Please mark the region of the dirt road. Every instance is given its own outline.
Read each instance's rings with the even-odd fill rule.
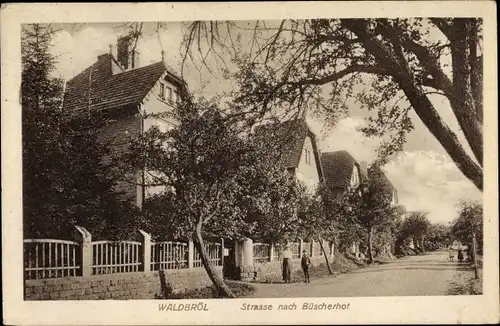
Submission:
[[[356,270],[348,274],[343,274],[336,277],[326,277],[314,280],[307,284],[302,283],[288,284],[255,284],[256,291],[249,296],[254,298],[279,297],[322,297],[383,296],[408,296],[447,295],[452,282],[473,276],[473,271],[466,265],[460,265],[456,262],[447,262],[448,255],[446,251],[438,251],[419,256],[406,257],[386,264]]]

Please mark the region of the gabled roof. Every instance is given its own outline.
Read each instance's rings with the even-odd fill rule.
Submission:
[[[345,149],[340,151],[322,153],[321,158],[325,181],[327,185],[336,197],[340,198],[350,184],[354,166],[360,167],[360,165]],[[373,166],[366,172],[360,168],[361,180],[367,180],[368,178],[379,177],[381,181],[385,186],[385,187],[395,198],[397,204],[398,202],[398,196],[397,189],[392,184],[380,167]]]
[[[159,62],[135,69],[124,71],[112,72],[120,69],[111,54],[105,54],[98,57],[98,61],[67,82],[64,103],[64,108],[66,112],[73,113],[77,113],[89,108],[92,110],[104,110],[131,105],[139,104],[153,87],[158,80],[167,70],[163,62]]]
[[[321,158],[325,179],[326,184],[331,188],[345,188],[350,185],[352,173],[353,173],[354,166],[359,166],[358,162],[345,150],[339,151],[322,153]],[[361,174],[361,178],[366,179],[367,177],[364,172],[360,168]]]
[[[316,138],[313,132],[309,128],[305,120],[303,119],[294,119],[283,122],[270,123],[259,126],[255,128],[255,133],[266,136],[267,140],[273,142],[273,145],[277,145],[282,156],[283,162],[285,168],[297,168],[299,164],[303,149],[306,137],[309,136],[311,139],[316,163],[320,180],[323,180],[323,169],[322,171],[320,156],[316,142]]]

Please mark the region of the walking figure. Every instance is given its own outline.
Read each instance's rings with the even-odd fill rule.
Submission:
[[[283,262],[282,269],[283,279],[285,283],[291,283],[291,264],[292,252],[289,248],[289,246],[285,246],[283,253],[282,251]]]
[[[309,256],[307,250],[303,250],[303,254],[301,260],[301,265],[304,275],[305,281],[303,282],[307,283],[310,283],[309,274],[309,268],[311,264],[311,261]]]
[[[453,262],[454,258],[454,252],[452,247],[449,247],[449,261],[452,262]]]

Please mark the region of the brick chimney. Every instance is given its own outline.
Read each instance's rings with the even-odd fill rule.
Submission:
[[[139,54],[137,50],[132,50],[132,46],[133,40],[129,35],[118,38],[117,43],[117,51],[116,58],[121,67],[125,70],[128,70],[136,68],[139,66]]]

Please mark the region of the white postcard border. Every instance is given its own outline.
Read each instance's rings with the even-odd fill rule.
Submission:
[[[154,3],[24,4],[2,5],[1,17],[2,127],[2,259],[4,306],[4,323],[29,325],[96,324],[293,324],[426,323],[486,323],[499,321],[498,242],[498,189],[497,114],[496,10],[494,2],[480,1],[457,1],[319,2],[308,1],[304,2],[228,3]],[[404,17],[452,16],[484,17],[484,60],[485,74],[484,105],[485,109],[484,128],[484,169],[485,173],[484,192],[484,294],[479,296],[336,298],[239,299],[185,300],[71,301],[23,302],[22,242],[21,111],[19,100],[20,70],[20,27],[21,23],[51,22],[168,21],[237,19],[239,20],[293,18],[358,17]],[[350,303],[349,309],[341,311],[298,311],[246,312],[239,310],[243,302],[275,305],[295,302],[298,306],[305,302],[324,303]],[[195,303],[206,302],[209,312],[160,312],[158,305],[162,303]]]

